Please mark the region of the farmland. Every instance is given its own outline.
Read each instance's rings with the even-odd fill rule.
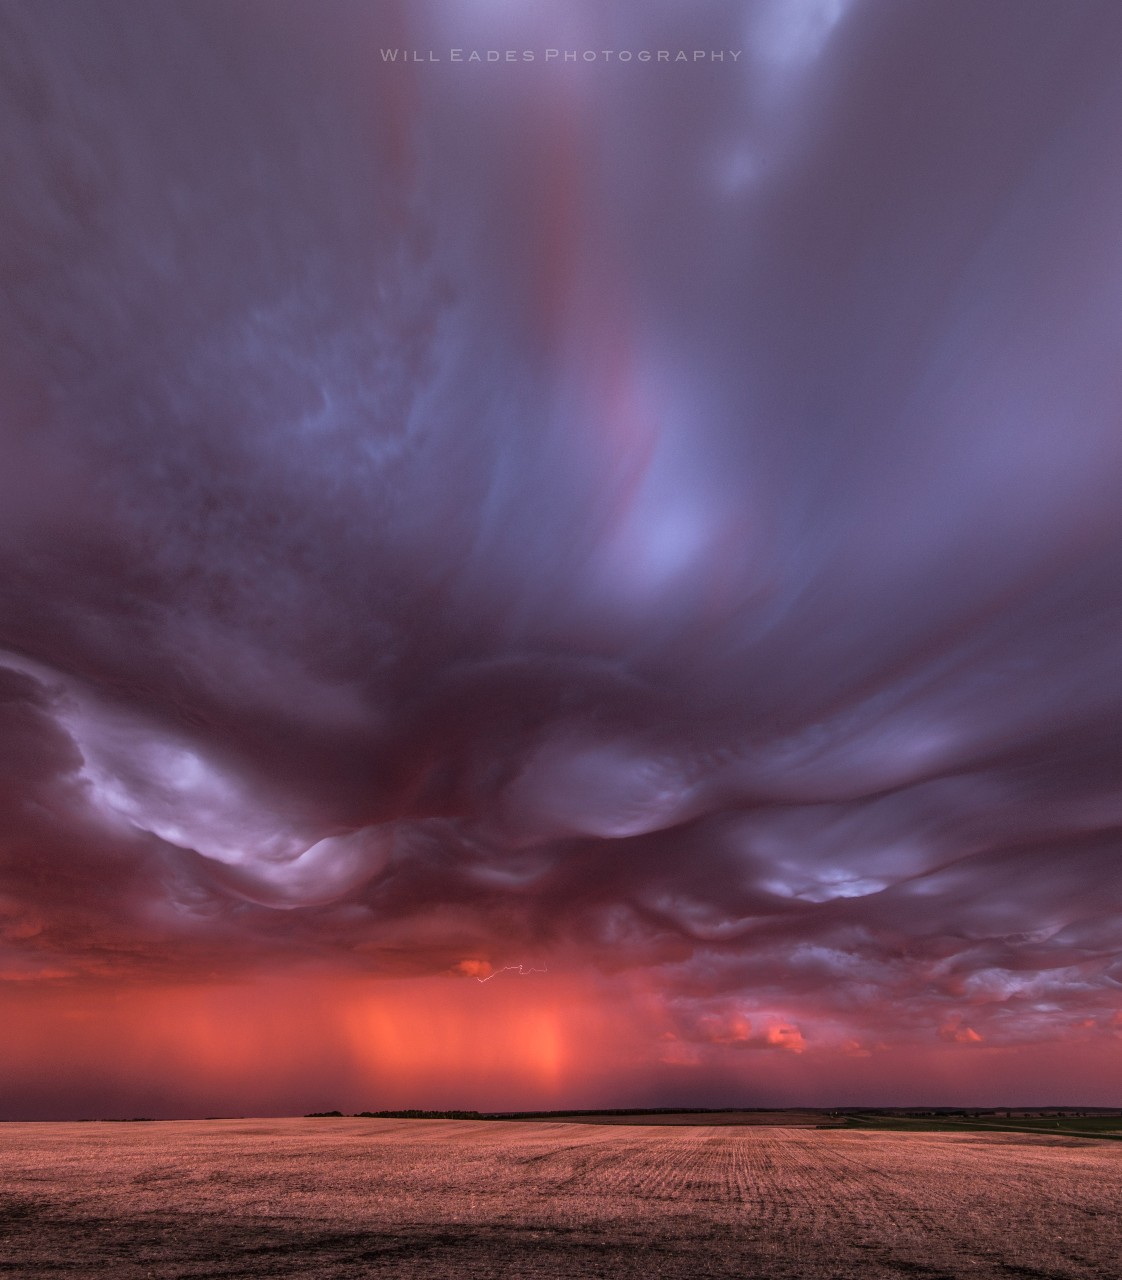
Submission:
[[[329,1119],[1,1125],[0,1130],[0,1277],[59,1278],[327,1277],[744,1277],[840,1280],[851,1277],[1117,1277],[1122,1247],[1122,1144],[1081,1137],[997,1132],[902,1132],[753,1125],[579,1125],[557,1122]]]

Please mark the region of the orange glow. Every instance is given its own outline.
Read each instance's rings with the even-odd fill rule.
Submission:
[[[607,1067],[633,1058],[638,1028],[600,1006],[588,1005],[581,985],[535,974],[480,983],[447,977],[376,981],[325,975],[233,985],[153,988],[67,988],[38,985],[34,999],[18,1000],[12,989],[2,993],[4,1022],[22,1028],[5,1049],[0,1088],[10,1096],[14,1087],[51,1077],[59,1097],[80,1097],[85,1083],[125,1096],[183,1097],[186,1108],[227,1109],[221,1100],[233,1098],[239,1111],[305,1110],[340,1105],[353,1110],[419,1106],[439,1108],[506,1108],[563,1105],[568,1087],[593,1084]]]
[[[450,975],[411,979],[365,979],[325,972],[223,985],[134,986],[27,981],[0,987],[0,1019],[7,1031],[0,1046],[0,1115],[38,1117],[294,1114],[336,1108],[347,1111],[407,1108],[505,1110],[648,1105],[833,1105],[1057,1103],[1112,1104],[1118,1041],[1108,1028],[1085,1030],[1077,1061],[1063,1045],[992,1047],[954,1018],[927,1045],[890,1046],[843,1037],[828,1045],[812,1019],[735,1015],[674,1028],[671,1010],[643,977],[552,971],[547,974],[496,973],[492,981]]]
[[[463,984],[426,980],[422,998],[414,998],[415,981],[404,991],[398,986],[352,991],[339,1003],[338,1012],[352,1061],[361,1073],[373,1080],[398,1077],[427,1083],[431,1080],[500,1076],[529,1081],[548,1090],[558,1085],[565,1062],[562,1044],[567,1038],[564,1025],[571,1011],[564,998],[550,992],[539,1006],[527,1005],[521,992],[514,999],[505,992],[480,994]]]
[[[946,1021],[940,1029],[939,1034],[942,1039],[961,1044],[981,1044],[985,1038],[972,1027],[964,1025],[961,1015],[954,1015]]]

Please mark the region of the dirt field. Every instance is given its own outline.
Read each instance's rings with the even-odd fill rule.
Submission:
[[[1122,1272],[1122,1144],[1013,1134],[910,1134],[772,1127],[573,1125],[559,1123],[306,1119],[248,1121],[0,1125],[0,1277],[296,1277],[510,1277],[774,1278],[1097,1277],[1116,1280]]]

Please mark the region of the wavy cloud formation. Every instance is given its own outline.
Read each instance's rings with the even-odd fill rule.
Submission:
[[[0,968],[8,978],[231,972],[324,960],[374,973],[481,975],[509,964],[594,965],[607,975],[648,974],[661,995],[668,1062],[744,1048],[797,1054],[817,1042],[859,1055],[886,1043],[1008,1044],[1117,1033],[1122,993],[1122,667],[1122,448],[1118,305],[1122,275],[1122,12],[1111,2],[897,5],[871,0],[650,3],[137,3],[53,1],[0,12],[0,412]],[[544,61],[548,49],[741,50],[736,62]],[[452,64],[451,48],[537,50],[535,61]],[[435,51],[441,61],[384,61],[385,47]]]

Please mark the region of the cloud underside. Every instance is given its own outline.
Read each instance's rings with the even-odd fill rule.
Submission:
[[[511,963],[650,973],[684,1043],[799,1051],[817,1035],[846,1048],[927,1037],[967,1046],[1118,1032],[1122,987],[1122,743],[1119,299],[1122,173],[1117,166],[1122,12],[1110,4],[923,5],[784,3],[595,6],[386,5],[253,6],[48,3],[0,14],[0,432],[0,971],[8,980],[221,973],[325,961],[373,973],[485,976]],[[738,63],[463,66],[383,63],[383,46],[743,49]]]

